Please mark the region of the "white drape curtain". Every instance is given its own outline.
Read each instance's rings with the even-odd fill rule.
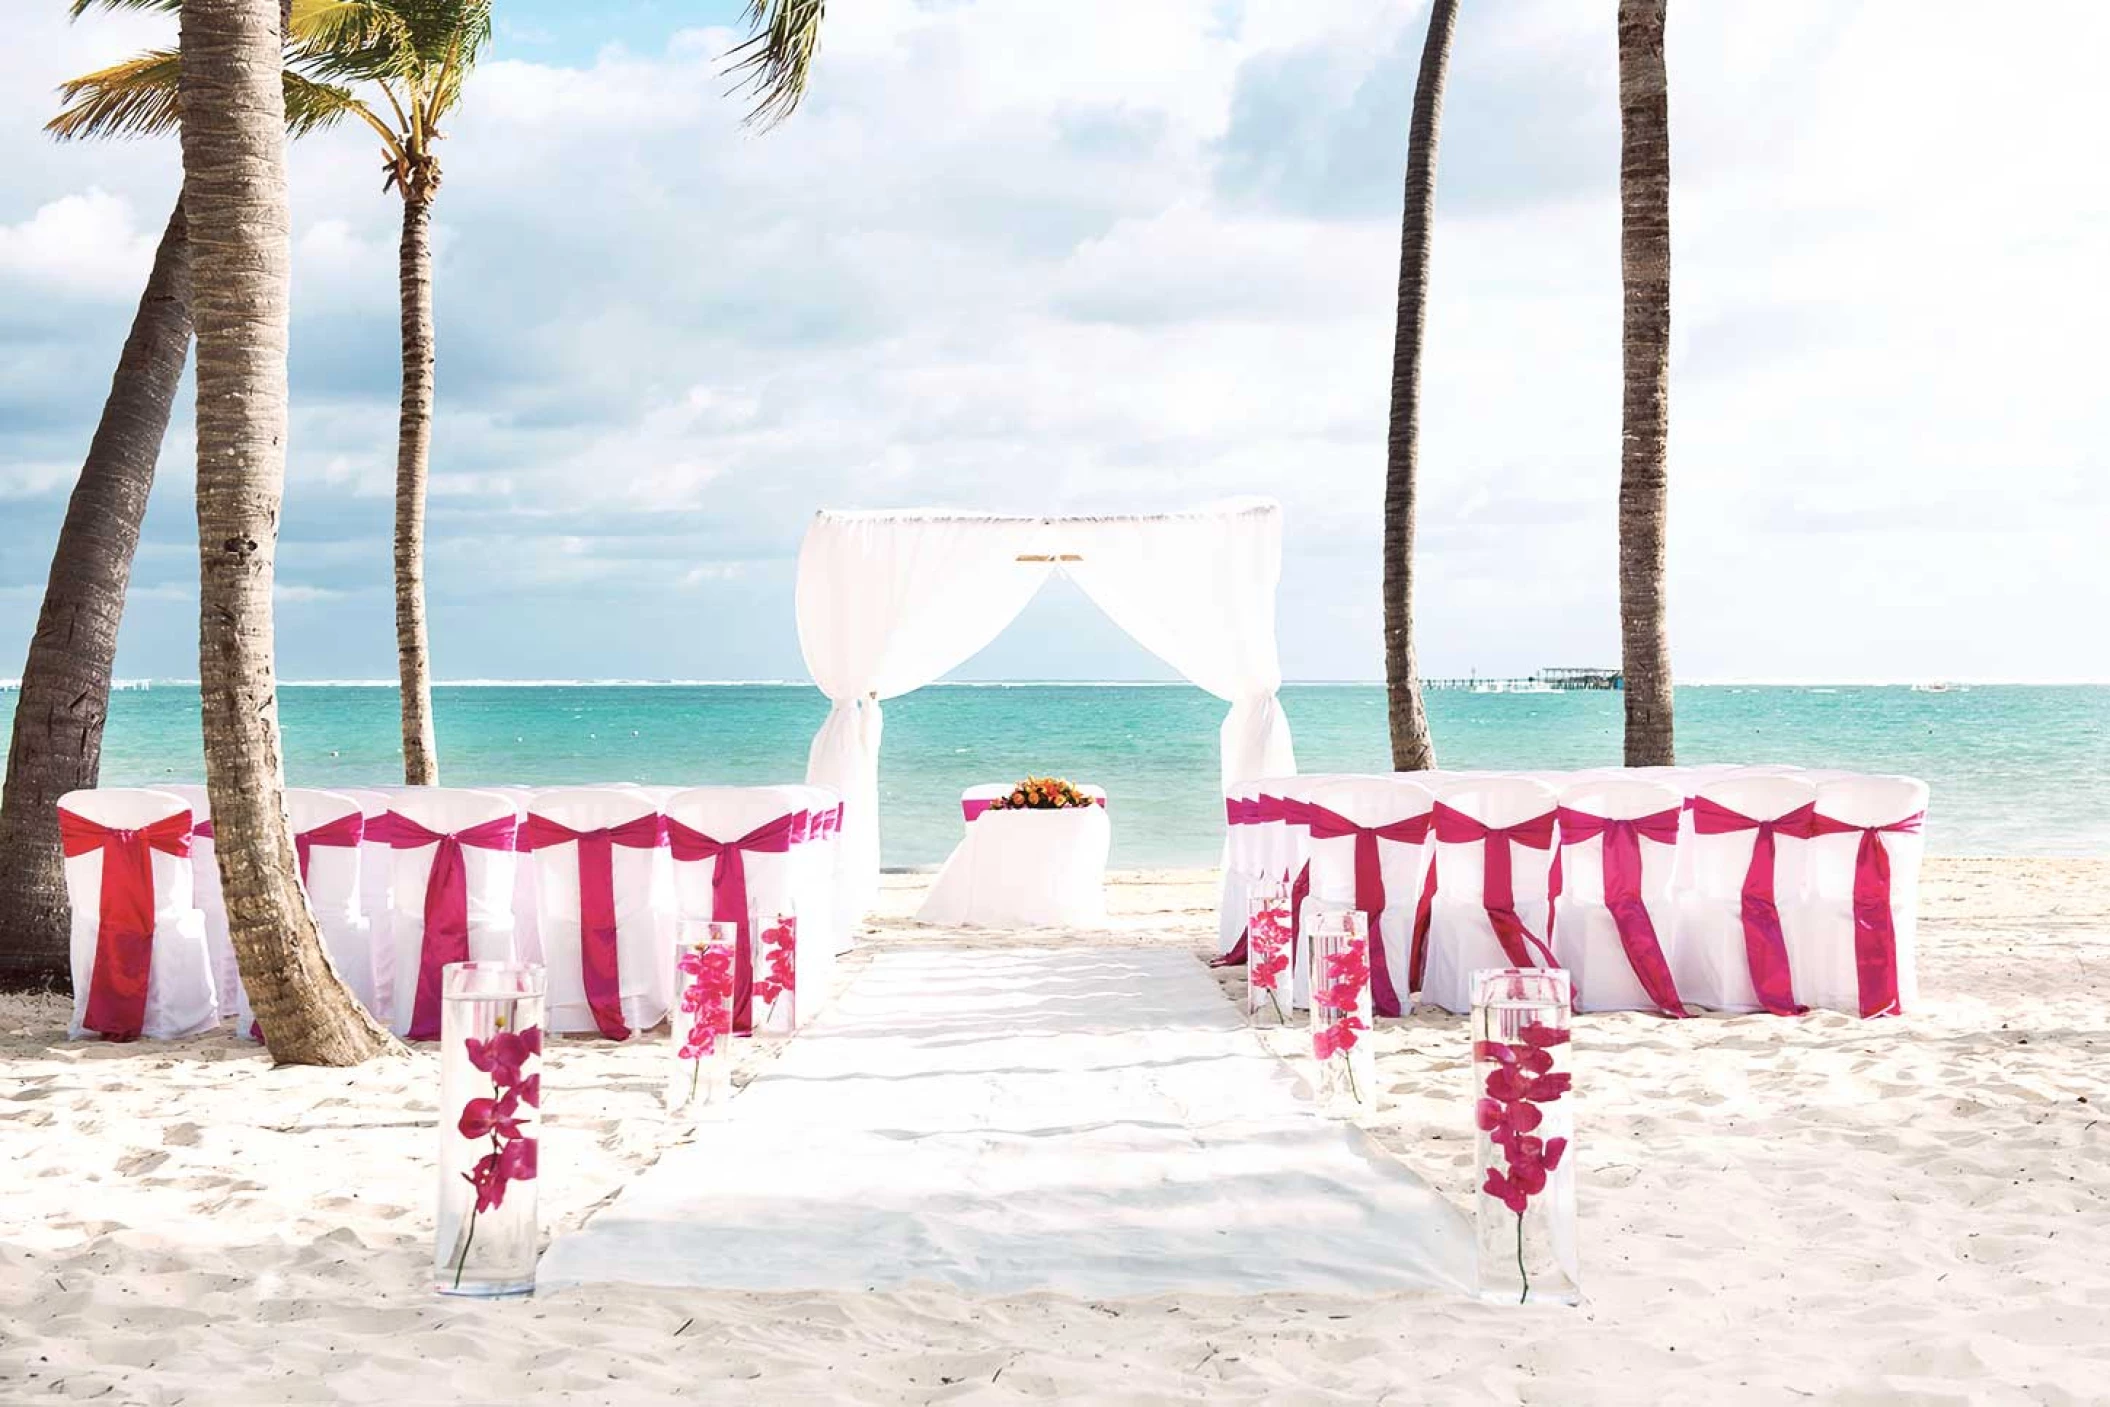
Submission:
[[[1020,612],[1054,569],[1066,570],[1113,621],[1196,684],[1232,704],[1221,734],[1224,781],[1295,772],[1289,730],[1276,697],[1280,682],[1273,601],[1280,568],[1280,509],[1254,500],[1186,514],[1109,518],[1040,518],[929,512],[819,513],[806,534],[799,560],[796,602],[801,644],[810,673],[833,704],[809,754],[808,782],[839,790],[847,804],[839,851],[845,913],[858,916],[869,909],[879,874],[878,762],[883,723],[880,701],[928,685],[987,645]]]

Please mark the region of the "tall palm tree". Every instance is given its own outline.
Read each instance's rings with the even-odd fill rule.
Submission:
[[[181,196],[167,224],[54,549],[45,595],[22,673],[0,806],[0,987],[50,986],[64,981],[68,970],[68,913],[54,803],[68,790],[96,786],[114,657],[134,551],[190,341],[190,256]],[[172,130],[176,54],[163,49],[73,80],[61,88],[64,109],[46,128],[61,140]],[[297,134],[331,120],[332,95],[287,75],[288,127]],[[176,10],[177,0],[72,0],[75,19],[94,6]]]
[[[1391,749],[1395,770],[1432,770],[1436,760],[1420,687],[1413,633],[1413,550],[1416,526],[1421,367],[1427,300],[1436,163],[1443,95],[1459,0],[1434,0],[1416,81],[1409,131],[1387,458],[1383,538],[1384,640]]]
[[[285,124],[279,0],[181,0],[181,142],[193,267],[192,311],[197,342],[197,512],[200,546],[200,682],[206,776],[216,828],[216,848],[233,947],[268,1048],[281,1063],[344,1065],[359,1063],[393,1045],[332,969],[298,880],[294,849],[285,813],[273,650],[273,586],[288,414],[287,354],[290,316],[291,221],[284,162]]]
[[[1623,312],[1623,394],[1621,480],[1619,500],[1619,575],[1625,714],[1625,760],[1628,766],[1669,765],[1674,762],[1673,689],[1666,623],[1665,559],[1670,318],[1670,155],[1664,38],[1667,0],[1619,0],[1617,39],[1620,95]]]

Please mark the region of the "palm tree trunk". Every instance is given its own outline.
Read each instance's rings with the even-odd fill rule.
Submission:
[[[394,553],[402,744],[406,784],[433,785],[438,783],[438,759],[432,709],[429,651],[424,590],[424,534],[434,387],[434,331],[430,234],[431,194],[423,178],[414,175],[403,183],[403,220],[399,256],[402,367]]]
[[[1619,577],[1625,712],[1625,761],[1630,767],[1674,763],[1673,690],[1666,623],[1665,558],[1670,307],[1670,156],[1664,39],[1667,0],[1619,0],[1618,31],[1620,106],[1624,377],[1619,532]]]
[[[48,987],[63,984],[69,971],[70,918],[54,805],[69,790],[96,786],[116,646],[134,552],[191,337],[191,269],[183,206],[180,196],[162,240],[56,544],[43,602],[20,683],[0,810],[0,988]]]
[[[182,149],[194,273],[193,306],[197,343],[197,512],[200,541],[200,673],[206,777],[216,827],[216,848],[233,947],[268,1048],[280,1063],[348,1065],[367,1059],[392,1045],[331,967],[297,878],[294,849],[285,815],[274,674],[272,592],[285,460],[290,253],[278,0],[182,0]]]
[[[1421,365],[1426,313],[1436,161],[1444,85],[1458,7],[1457,0],[1434,0],[1417,77],[1410,122],[1397,305],[1383,528],[1384,636],[1390,739],[1394,768],[1407,772],[1434,768],[1435,755],[1420,688],[1413,632],[1413,552],[1416,524]]]

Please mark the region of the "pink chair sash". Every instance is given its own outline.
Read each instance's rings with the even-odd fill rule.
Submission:
[[[294,835],[299,875],[303,888],[307,885],[312,851],[315,847],[356,848],[365,837],[366,826],[362,815],[354,813]]]
[[[984,813],[992,809],[993,799],[963,799],[961,804],[964,821],[972,822]],[[1094,804],[1103,808],[1108,804],[1105,797],[1095,797],[1091,799]]]
[[[215,840],[215,834],[212,822],[208,819],[196,823],[193,827],[191,832],[193,840],[201,839],[208,840]]]
[[[579,831],[544,816],[530,812],[520,833],[519,849],[527,853],[572,842],[577,846],[582,985],[597,1027],[605,1038],[620,1041],[632,1034],[622,1016],[622,991],[613,871],[613,846],[651,850],[667,844],[664,818],[653,812],[618,826]]]
[[[1853,889],[1857,981],[1861,1015],[1865,1018],[1901,1014],[1897,952],[1889,854],[1881,836],[1888,833],[1918,833],[1925,819],[1923,811],[1884,826],[1858,826],[1813,813],[1807,833],[1812,837],[1859,832]]]
[[[1231,826],[1257,824],[1263,821],[1258,800],[1250,798],[1226,798],[1226,823]]]
[[[1557,811],[1550,811],[1508,827],[1492,827],[1439,801],[1432,810],[1434,838],[1446,844],[1484,843],[1482,902],[1506,958],[1514,967],[1558,966],[1549,945],[1531,932],[1516,912],[1511,843],[1547,851],[1553,848]],[[1558,897],[1553,874],[1549,874],[1549,930],[1551,901]]]
[[[745,860],[745,853],[784,853],[791,849],[795,815],[787,814],[759,826],[737,840],[721,841],[690,828],[671,817],[665,818],[673,859],[681,863],[714,859],[712,921],[737,923],[734,983],[734,1030],[745,1033],[752,1030],[753,957],[749,945],[750,919]]]
[[[1812,802],[1771,820],[1756,820],[1698,795],[1689,801],[1697,835],[1716,835],[1752,830],[1757,832],[1741,893],[1740,911],[1750,975],[1756,995],[1765,1011],[1778,1015],[1800,1015],[1807,1009],[1795,1001],[1792,973],[1784,941],[1775,890],[1776,834],[1807,839],[1816,811]]]
[[[97,938],[83,1023],[108,1042],[136,1041],[143,1031],[150,974],[156,903],[152,852],[189,857],[193,828],[188,810],[136,830],[109,828],[59,807],[58,816],[63,854],[70,859],[99,849],[103,856]]]
[[[507,816],[450,834],[432,831],[403,814],[391,811],[386,815],[388,842],[394,849],[414,849],[433,844],[436,848],[424,898],[424,924],[412,1018],[408,1036],[412,1039],[437,1039],[440,1034],[443,970],[447,964],[468,961],[468,902],[464,848],[509,852],[517,849],[518,821]]]
[[[1603,838],[1601,866],[1605,899],[1630,966],[1649,997],[1665,1016],[1684,1018],[1685,1011],[1647,907],[1641,896],[1642,862],[1640,843],[1643,839],[1667,845],[1677,842],[1682,809],[1675,807],[1633,819],[1613,819],[1560,806],[1557,811],[1561,847]],[[1557,876],[1548,886],[1557,895],[1563,886]],[[1556,852],[1554,866],[1561,866],[1560,852]]]
[[[1403,1004],[1390,970],[1380,931],[1381,917],[1388,903],[1379,846],[1381,840],[1420,845],[1430,834],[1431,814],[1424,813],[1377,826],[1361,826],[1324,807],[1306,803],[1303,817],[1313,841],[1354,837],[1353,866],[1356,908],[1365,914],[1370,943],[1373,1010],[1378,1016],[1402,1016]]]

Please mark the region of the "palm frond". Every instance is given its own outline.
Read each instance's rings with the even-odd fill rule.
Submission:
[[[289,68],[283,74],[287,132],[289,137],[296,138],[328,128],[348,117],[358,118],[386,133],[386,128],[348,88],[310,79]]]
[[[423,91],[436,85],[443,70],[471,68],[491,42],[492,0],[296,0],[289,36],[294,42],[296,60],[317,76],[342,81],[404,81]]]
[[[160,135],[178,130],[177,91],[181,60],[174,49],[149,50],[122,62],[69,80],[59,88],[63,109],[46,126],[47,131],[60,140]]]
[[[730,71],[738,80],[734,91],[746,90],[755,100],[745,120],[749,125],[766,130],[789,117],[803,99],[817,51],[827,0],[749,0],[745,16],[750,36],[732,49]]]
[[[45,126],[59,140],[153,136],[179,131],[177,97],[181,67],[177,50],[149,50],[121,63],[68,81],[59,88],[64,109]],[[282,75],[288,136],[299,137],[329,127],[349,116],[363,119],[387,137],[387,131],[349,89],[316,81],[289,70]]]
[[[92,9],[101,9],[113,11],[150,11],[176,13],[180,11],[181,0],[70,0],[69,14],[72,19],[78,19]]]

